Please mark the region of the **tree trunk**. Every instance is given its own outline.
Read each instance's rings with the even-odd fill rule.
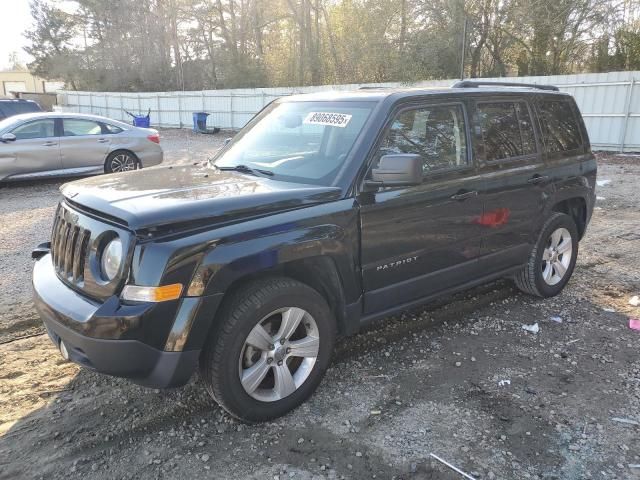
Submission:
[[[401,16],[401,20],[399,42],[399,51],[402,53],[404,50],[406,43],[407,21],[407,4],[406,0],[401,0],[401,10],[400,12]]]
[[[325,23],[327,31],[327,36],[331,54],[333,61],[334,65],[335,79],[336,83],[342,83],[343,78],[341,64],[339,60],[334,37],[329,17],[325,7],[323,4],[322,8],[322,12],[325,19]]]

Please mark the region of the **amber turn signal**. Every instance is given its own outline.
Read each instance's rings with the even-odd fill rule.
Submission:
[[[130,285],[125,286],[122,293],[122,298],[129,301],[150,302],[162,302],[172,300],[179,298],[182,292],[183,286],[182,284],[173,284],[169,285],[154,287]]]

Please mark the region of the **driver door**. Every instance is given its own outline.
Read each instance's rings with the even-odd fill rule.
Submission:
[[[478,222],[483,210],[481,194],[483,184],[472,161],[465,109],[461,102],[407,107],[397,112],[378,148],[374,162],[386,153],[409,153],[422,155],[424,182],[419,186],[383,188],[359,194],[358,200],[361,207],[361,251],[365,315],[400,306],[472,281],[480,275],[478,258],[480,254],[482,228]]]

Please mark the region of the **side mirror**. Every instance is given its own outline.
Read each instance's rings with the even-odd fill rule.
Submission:
[[[226,146],[231,142],[232,138],[233,137],[229,137],[224,140],[223,145]]]
[[[409,186],[418,185],[423,182],[422,161],[422,156],[415,154],[389,154],[381,157],[379,163],[378,168],[372,169],[371,179],[366,182],[368,185],[387,186]]]
[[[4,143],[16,141],[17,137],[12,133],[4,133],[0,139],[3,143]]]

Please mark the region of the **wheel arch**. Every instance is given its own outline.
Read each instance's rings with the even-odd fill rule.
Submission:
[[[582,239],[585,233],[587,224],[587,201],[581,196],[574,196],[555,202],[551,208],[551,212],[564,213],[572,217],[578,230],[579,239]]]
[[[343,284],[334,259],[328,256],[313,256],[294,260],[236,278],[227,288],[217,311],[221,311],[223,304],[233,297],[235,293],[250,281],[272,277],[285,277],[293,279],[310,287],[316,291],[324,298],[332,312],[336,321],[336,327],[339,333],[343,333],[348,330],[347,323],[346,303]],[[211,323],[210,330],[217,322],[215,317]]]

